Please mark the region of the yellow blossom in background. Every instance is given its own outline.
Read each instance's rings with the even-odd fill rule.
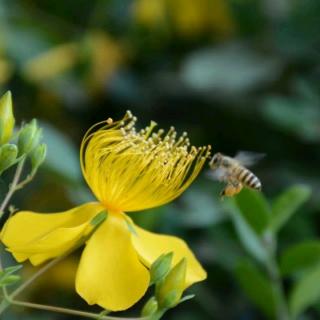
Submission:
[[[154,27],[159,24],[165,22],[164,20],[166,12],[166,4],[164,0],[137,0],[134,5],[133,8],[133,13],[136,19],[142,24],[150,27]]]
[[[97,30],[86,35],[84,42],[85,51],[87,52],[87,56],[89,65],[86,76],[86,81],[90,88],[94,90],[99,90],[107,83],[109,79],[123,62],[124,60],[124,53],[125,49],[121,47],[121,45],[111,38],[105,32]]]
[[[153,122],[146,128],[137,132],[134,125],[136,120],[129,111],[121,121],[114,122],[110,119],[91,128],[84,137],[81,147],[81,164],[83,175],[98,201],[85,204],[62,213],[46,214],[23,211],[19,212],[7,221],[1,233],[1,239],[19,262],[29,259],[34,266],[47,260],[68,253],[85,241],[85,247],[81,257],[76,276],[76,291],[90,304],[97,304],[109,310],[117,311],[129,308],[143,296],[149,285],[150,280],[149,269],[152,263],[162,254],[173,252],[173,266],[185,257],[187,266],[185,288],[206,278],[206,273],[183,240],[172,236],[154,234],[139,227],[123,212],[142,210],[162,205],[176,198],[188,187],[198,174],[209,154],[209,148],[203,147],[198,148],[191,146],[185,133],[178,139],[173,127],[166,133],[162,130],[154,131],[156,124]]]
[[[14,70],[12,63],[10,63],[7,59],[3,58],[0,57],[0,84],[5,84],[10,78],[13,72],[13,68]]]
[[[79,66],[86,66],[83,78],[89,88],[95,91],[98,89],[100,90],[122,63],[124,59],[124,49],[114,40],[104,32],[98,30],[85,34],[79,42],[66,43],[55,46],[44,52],[37,55],[26,62],[23,67],[22,71],[25,78],[32,82],[40,83],[54,79],[69,72]]]
[[[173,19],[175,27],[179,33],[185,36],[196,36],[202,33],[212,31],[218,34],[226,36],[233,33],[234,27],[230,10],[225,0],[200,0],[196,1],[190,0],[168,0],[168,7]]]
[[[222,36],[227,36],[233,34],[235,27],[230,9],[225,0],[200,0],[196,1],[192,0],[136,0],[133,10],[133,13],[138,22],[148,27],[152,27],[153,28],[160,24],[167,24],[181,36],[188,37],[198,36],[200,34],[212,32]]]
[[[43,53],[41,53],[28,61],[26,63],[23,68],[23,73],[25,77],[29,80],[33,82],[39,82],[49,80],[58,76],[74,67],[77,61],[79,53],[78,52],[78,48],[76,43],[67,43],[54,47]]]

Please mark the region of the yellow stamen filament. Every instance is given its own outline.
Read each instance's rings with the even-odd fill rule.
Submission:
[[[202,147],[198,148],[191,146],[186,133],[177,139],[177,135],[173,126],[164,136],[164,130],[160,129],[155,133],[156,122],[152,122],[144,129],[137,132],[135,128],[136,118],[128,111],[122,120],[116,122],[108,120],[92,127],[84,137],[81,147],[81,167],[86,180],[98,199],[108,209],[119,211],[137,211],[161,205],[170,201],[180,195],[190,184],[198,174],[210,152],[210,147]]]

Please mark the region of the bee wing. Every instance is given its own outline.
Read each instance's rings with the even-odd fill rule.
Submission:
[[[239,151],[234,158],[237,161],[242,165],[246,167],[252,166],[253,165],[266,156],[262,153],[257,153],[245,151]]]
[[[227,171],[223,168],[218,168],[213,170],[207,171],[207,177],[214,180],[219,181],[225,181],[227,177]]]

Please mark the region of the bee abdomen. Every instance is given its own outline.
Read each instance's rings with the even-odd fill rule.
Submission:
[[[261,190],[261,183],[259,179],[250,171],[246,169],[245,169],[243,173],[241,173],[240,178],[239,176],[240,181],[248,187],[253,189],[260,190]]]

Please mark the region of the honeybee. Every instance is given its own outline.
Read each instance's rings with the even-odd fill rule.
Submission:
[[[261,159],[265,155],[248,152],[242,152],[244,151],[238,153],[234,158],[224,155],[220,153],[216,153],[212,158],[209,164],[211,169],[209,176],[214,179],[226,183],[226,185],[219,195],[222,197],[226,196],[230,197],[237,194],[241,191],[243,187],[246,187],[260,191],[262,186],[260,181],[258,177],[248,169],[245,167],[253,165],[257,161]]]

